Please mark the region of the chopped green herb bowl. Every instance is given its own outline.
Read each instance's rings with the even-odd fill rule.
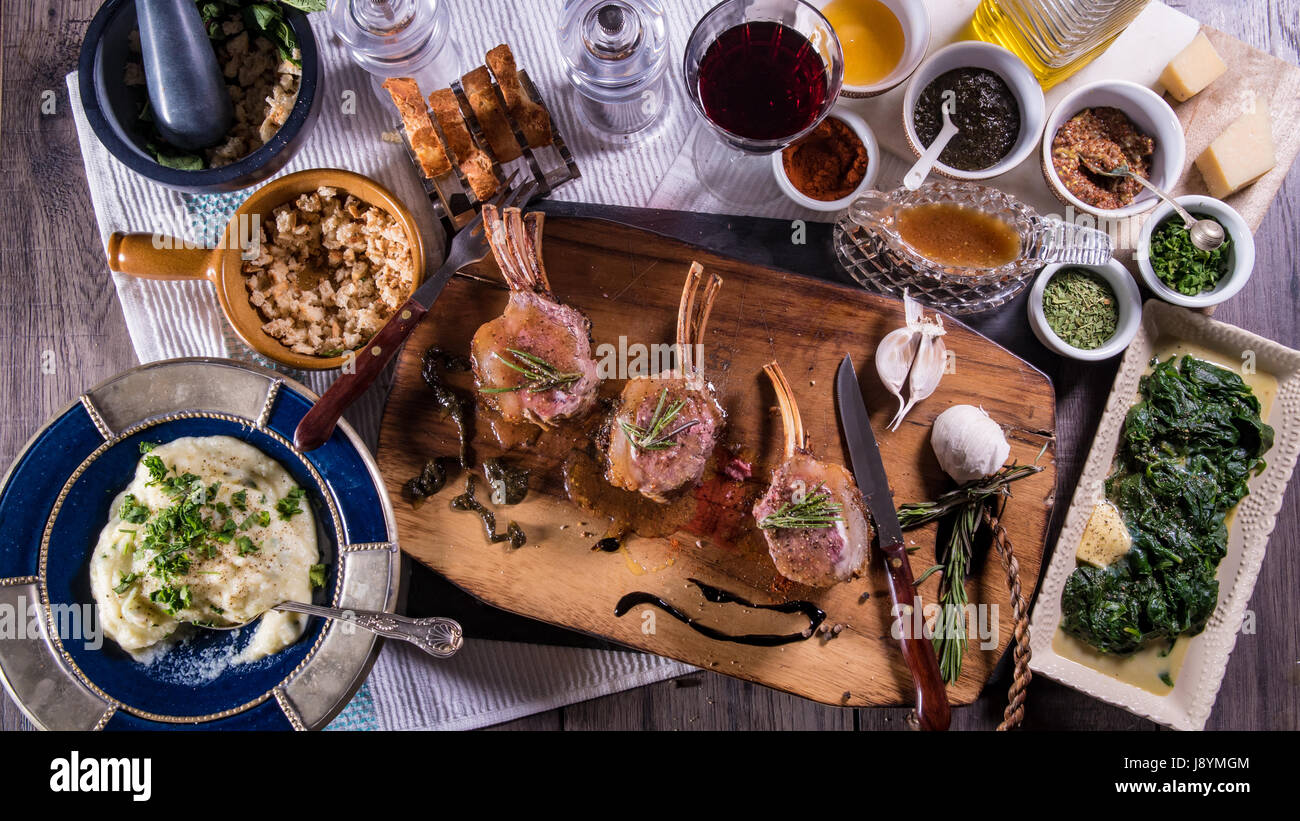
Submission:
[[[1232,246],[1227,250],[1227,268],[1212,288],[1195,295],[1181,293],[1162,281],[1151,263],[1152,236],[1158,227],[1171,218],[1180,219],[1169,203],[1163,203],[1150,213],[1139,236],[1135,257],[1143,283],[1161,300],[1188,308],[1203,308],[1219,304],[1234,296],[1244,287],[1252,272],[1255,260],[1255,252],[1252,232],[1243,219],[1232,207],[1221,201],[1207,196],[1189,195],[1176,198],[1178,203],[1194,215],[1212,218],[1223,226]]]
[[[1123,265],[1113,259],[1106,264],[1098,266],[1063,264],[1049,265],[1040,272],[1030,292],[1027,309],[1030,325],[1038,339],[1047,347],[1058,354],[1082,361],[1099,361],[1111,358],[1126,349],[1136,334],[1141,322],[1142,300],[1136,282]],[[1052,328],[1048,321],[1044,307],[1044,294],[1049,283],[1057,273],[1071,269],[1081,269],[1094,274],[1108,285],[1114,294],[1118,310],[1118,318],[1115,330],[1106,341],[1094,348],[1080,348],[1066,342]]]

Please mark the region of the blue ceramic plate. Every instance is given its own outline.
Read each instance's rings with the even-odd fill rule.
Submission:
[[[89,559],[112,502],[133,476],[141,442],[162,443],[186,436],[227,435],[246,441],[283,465],[307,492],[317,519],[323,561],[328,563],[327,585],[318,593],[318,602],[346,608],[393,611],[397,598],[399,559],[391,506],[372,458],[350,428],[342,423],[326,446],[304,455],[292,446],[293,429],[316,398],[303,387],[272,372],[225,360],[182,358],[135,368],[89,391],[43,427],[21,453],[0,486],[0,680],[37,726],[65,729],[130,729],[187,727],[269,729],[322,727],[344,706],[370,669],[378,644],[370,633],[314,618],[302,638],[288,649],[251,664],[231,665],[228,660],[251,639],[252,629],[199,632],[147,665],[134,660],[100,632],[89,585]]]

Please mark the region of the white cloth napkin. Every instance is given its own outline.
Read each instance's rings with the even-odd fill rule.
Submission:
[[[816,216],[784,200],[746,208],[718,202],[697,185],[688,143],[698,120],[683,91],[680,58],[693,25],[715,0],[668,0],[664,3],[669,33],[670,74],[667,110],[652,138],[626,142],[601,138],[582,126],[568,86],[555,29],[562,5],[558,0],[445,0],[450,5],[451,32],[469,68],[492,46],[507,41],[542,92],[582,170],[582,178],[556,191],[555,198],[598,203],[807,219]],[[451,662],[434,662],[399,645],[386,644],[364,689],[335,725],[353,728],[416,729],[466,729],[489,725],[689,672],[691,667],[645,654],[472,640]],[[381,142],[380,134],[394,125],[395,115],[373,95],[370,78],[350,61],[321,14],[312,16],[323,60],[321,120],[284,173],[312,167],[342,167],[377,178],[414,210],[430,242],[431,265],[442,255],[442,237],[402,146]],[[211,197],[183,195],[146,181],[113,159],[89,130],[79,102],[75,71],[67,79],[91,194],[103,240],[113,231],[155,231],[213,241],[244,194]],[[208,282],[157,282],[116,275],[114,280],[135,350],[142,362],[182,356],[226,356],[265,363],[241,345],[226,326]],[[1048,95],[1048,108],[1071,88],[1098,76],[1121,77],[1152,85],[1162,67],[1198,30],[1194,20],[1154,2],[1106,55]],[[896,122],[902,89],[872,100],[844,102],[870,121],[887,156],[878,185],[894,186],[912,161]],[[978,0],[929,0],[933,31],[931,51],[951,42],[968,19]],[[994,183],[1049,211],[1054,207],[1032,158]],[[377,384],[347,416],[373,449],[388,384]],[[302,378],[313,390],[324,391],[333,375],[313,374]],[[345,113],[344,98],[356,100],[355,112]]]

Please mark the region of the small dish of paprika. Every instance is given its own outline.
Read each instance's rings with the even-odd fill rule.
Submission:
[[[879,171],[880,159],[877,141],[866,121],[858,115],[837,106],[814,130],[782,151],[772,155],[773,172],[780,188],[792,201],[808,209],[826,212],[838,211],[848,207],[860,192],[872,188]]]

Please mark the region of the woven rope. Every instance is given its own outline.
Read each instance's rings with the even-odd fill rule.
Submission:
[[[1011,542],[998,517],[986,506],[984,510],[984,519],[993,535],[993,545],[998,554],[1005,573],[1013,607],[1013,613],[1015,649],[1013,653],[1014,669],[1013,681],[1008,693],[1008,701],[1003,720],[995,729],[1002,731],[1013,729],[1019,726],[1023,720],[1026,691],[1033,676],[1028,666],[1031,655],[1027,612],[1021,588],[1018,563],[1014,555]]]

